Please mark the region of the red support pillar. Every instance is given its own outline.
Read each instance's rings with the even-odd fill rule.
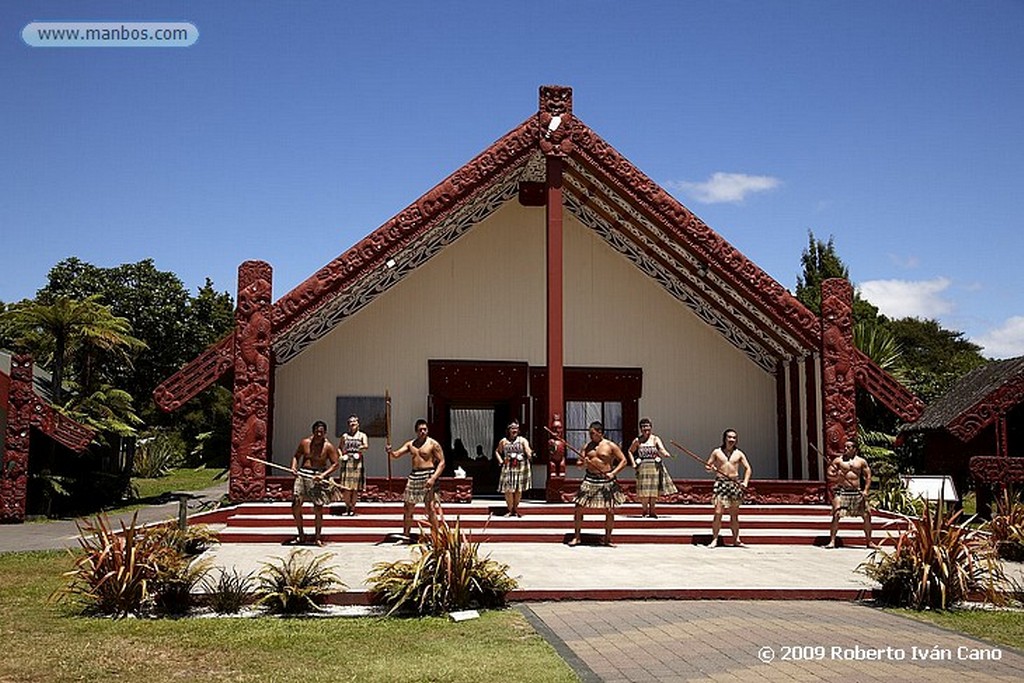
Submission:
[[[246,261],[239,268],[234,351],[234,399],[233,408],[229,495],[233,502],[259,500],[265,496],[266,473],[264,465],[249,458],[268,459],[269,420],[271,396],[270,391],[273,368],[271,349],[271,324],[272,270],[269,264],[261,261]]]
[[[565,159],[573,150],[572,134],[573,125],[571,88],[559,86],[542,86],[540,90],[538,118],[538,144],[546,159],[545,195],[546,203],[546,246],[547,304],[546,335],[547,392],[548,403],[547,422],[552,426],[564,413],[564,267],[562,178]],[[552,482],[550,467],[547,485],[549,498],[559,494],[551,489],[553,485],[560,487],[560,482]]]
[[[823,281],[821,295],[822,383],[825,435],[825,455],[829,462],[843,453],[843,444],[846,439],[855,439],[857,430],[855,382],[855,362],[852,312],[853,292],[851,284],[845,279],[833,278]]]

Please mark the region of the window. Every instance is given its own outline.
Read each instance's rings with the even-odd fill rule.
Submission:
[[[622,403],[618,401],[566,401],[566,420],[565,429],[567,442],[575,448],[579,448],[589,442],[589,424],[594,421],[600,421],[604,424],[606,438],[617,443],[621,446],[623,438],[622,409]]]

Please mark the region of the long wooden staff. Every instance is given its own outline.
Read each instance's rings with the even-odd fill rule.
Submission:
[[[669,440],[671,444],[698,462],[705,466],[710,466],[717,474],[734,482],[745,488],[747,487],[735,476],[726,474],[713,463],[709,463],[704,459],[698,456],[691,451],[680,444],[673,440]]]
[[[818,456],[820,460],[826,469],[826,478],[827,476],[827,470],[830,465],[830,463],[827,459],[813,443],[809,441],[808,445]]]
[[[543,426],[544,430],[557,440],[561,441],[572,451],[580,458],[585,458],[582,452],[577,449],[567,442],[565,439],[554,432],[546,426]]]
[[[247,456],[248,459],[284,471],[302,478],[312,479],[316,480],[316,477],[307,473],[302,472],[301,470],[297,473],[292,471],[291,467],[281,465],[251,456]],[[324,481],[331,485],[331,486],[340,487],[332,478],[328,477],[328,478],[318,480],[320,481]]]
[[[387,448],[391,448],[391,398],[388,388],[385,391],[385,420],[386,442]],[[390,453],[386,453],[387,467],[388,489],[389,493],[392,477],[392,459]]]

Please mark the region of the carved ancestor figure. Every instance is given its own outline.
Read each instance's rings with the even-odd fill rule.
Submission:
[[[550,431],[551,437],[548,441],[548,452],[549,456],[548,465],[548,477],[564,477],[564,466],[566,445],[563,438],[563,425],[560,415],[556,413],[553,417]]]

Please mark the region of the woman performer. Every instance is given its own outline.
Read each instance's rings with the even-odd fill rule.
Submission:
[[[518,508],[523,492],[531,486],[531,474],[530,461],[533,457],[533,452],[526,438],[519,435],[520,425],[517,420],[512,420],[507,429],[507,436],[499,442],[495,451],[495,456],[502,465],[499,487],[499,492],[504,493],[508,510],[507,516],[521,517]]]
[[[365,487],[364,453],[368,448],[368,439],[365,433],[359,430],[359,417],[352,414],[348,419],[348,431],[340,437],[338,449],[340,454],[339,477],[338,484],[341,491],[342,502],[346,505],[346,515],[355,516],[355,509],[360,493]]]
[[[642,516],[656,518],[655,504],[658,497],[678,491],[672,480],[662,459],[670,456],[659,437],[652,433],[652,421],[645,417],[639,421],[640,436],[633,441],[628,450],[631,465],[636,469],[636,493],[642,507]]]

